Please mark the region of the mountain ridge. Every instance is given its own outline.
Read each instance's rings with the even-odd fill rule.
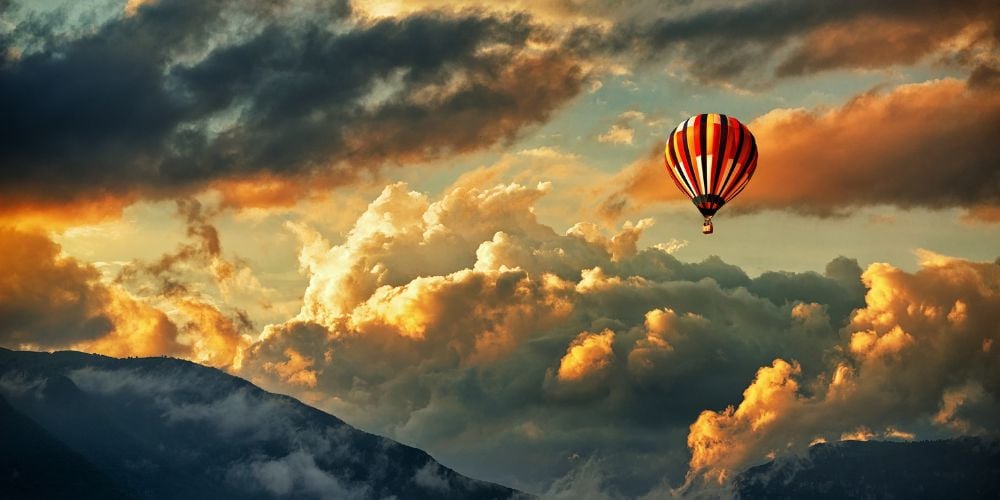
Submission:
[[[743,499],[808,498],[812,499],[877,498],[936,499],[940,498],[991,499],[1000,494],[1000,439],[967,436],[953,439],[918,441],[846,441],[813,445],[805,456],[788,456],[746,469],[734,479],[735,497]]]
[[[189,361],[166,357],[120,359],[71,351],[48,353],[0,349],[0,394],[17,410],[95,466],[125,492],[138,498],[278,498],[446,498],[453,497],[495,499],[527,496],[510,488],[461,476],[421,450],[353,428],[340,419],[287,396],[270,393],[241,378]]]

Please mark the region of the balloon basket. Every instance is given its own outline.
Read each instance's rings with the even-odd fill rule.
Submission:
[[[714,228],[710,217],[706,217],[704,221],[702,229],[702,233],[706,235],[712,234],[714,232]]]

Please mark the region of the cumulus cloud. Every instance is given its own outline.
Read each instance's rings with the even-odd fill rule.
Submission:
[[[781,209],[822,216],[846,213],[851,207],[886,205],[938,208],[959,207],[983,213],[1000,203],[1000,179],[993,165],[995,153],[990,133],[1000,125],[1000,99],[995,91],[975,88],[959,80],[947,79],[898,86],[888,91],[875,90],[859,95],[840,107],[829,109],[780,109],[769,112],[748,124],[762,147],[759,169],[751,186],[725,211],[738,212]],[[662,171],[662,147],[657,147],[647,156],[634,163],[621,175],[622,189],[606,198],[603,211],[611,218],[628,212],[628,206],[683,198]]]
[[[688,441],[692,451],[692,478],[720,482],[732,473],[779,453],[800,451],[816,440],[892,438],[905,439],[962,434],[997,435],[1000,412],[1000,363],[994,353],[982,348],[996,339],[1000,296],[996,263],[976,263],[923,252],[921,270],[911,274],[887,264],[872,264],[862,276],[868,289],[864,307],[856,310],[842,331],[843,343],[831,352],[831,361],[825,371],[813,377],[804,377],[800,363],[778,359],[759,369],[739,404],[720,411],[704,411],[691,427]]]
[[[579,381],[586,378],[598,376],[608,368],[613,361],[612,343],[614,339],[614,332],[610,330],[605,330],[598,334],[587,332],[583,332],[573,340],[560,362],[557,374],[558,380],[570,382]]]
[[[609,491],[637,497],[670,476],[678,485],[687,469],[686,428],[703,409],[728,405],[760,365],[779,355],[811,363],[802,373],[818,373],[825,351],[840,342],[837,330],[849,320],[851,304],[864,304],[859,266],[846,258],[832,262],[826,273],[778,273],[751,279],[741,270],[713,257],[699,263],[683,263],[660,248],[643,248],[639,242],[652,220],[626,223],[612,235],[593,224],[579,223],[562,232],[540,223],[532,210],[549,187],[512,184],[487,187],[462,182],[436,199],[409,190],[405,184],[389,185],[369,206],[339,244],[332,244],[304,224],[288,226],[302,241],[300,264],[310,281],[300,314],[286,323],[266,326],[261,340],[247,349],[240,374],[272,389],[294,394],[355,424],[419,446],[472,475],[544,492],[550,482],[569,472],[566,456],[599,454],[608,464]],[[645,453],[636,453],[635,442],[663,442]]]
[[[613,235],[593,224],[579,223],[561,232],[538,221],[532,208],[549,192],[548,184],[482,186],[482,182],[463,182],[434,199],[399,184],[387,186],[336,245],[302,223],[287,226],[301,241],[300,265],[309,280],[300,313],[288,322],[266,326],[258,341],[251,343],[219,310],[176,299],[191,324],[166,322],[164,347],[192,359],[209,359],[266,387],[294,395],[364,428],[422,447],[463,472],[540,493],[550,491],[577,468],[576,457],[592,457],[602,463],[601,495],[633,497],[669,490],[669,486],[714,487],[744,467],[782,453],[799,451],[813,442],[860,437],[916,439],[972,433],[996,434],[998,364],[996,360],[997,263],[972,263],[921,251],[921,271],[909,273],[883,263],[863,269],[853,259],[835,258],[822,273],[766,272],[754,278],[715,257],[696,263],[682,263],[663,249],[639,244],[651,220],[625,223]],[[210,422],[220,432],[249,436],[267,426],[268,413],[238,392],[206,402],[178,402],[162,410],[176,422]],[[309,479],[289,473],[292,464],[309,471],[309,453],[251,457],[234,467],[232,474],[249,482],[272,476],[281,489],[307,495]],[[88,266],[58,255],[58,248],[37,234],[42,273],[79,275],[86,286],[115,297],[114,287],[86,280]],[[129,389],[112,382],[134,378],[77,373],[74,380],[86,390],[166,392],[150,380]],[[112,341],[121,329],[110,301],[81,309],[108,317],[113,330],[80,342]],[[432,470],[411,479],[429,488],[444,487]],[[236,414],[260,425],[242,428],[226,418]],[[206,230],[197,230],[191,241],[211,246]],[[132,298],[129,307],[154,308]]]

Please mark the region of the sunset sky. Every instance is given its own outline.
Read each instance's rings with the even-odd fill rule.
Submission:
[[[708,0],[547,0],[498,2],[426,0],[0,0],[0,347],[35,350],[79,350],[119,357],[168,355],[211,365],[334,414],[354,426],[421,448],[460,473],[536,493],[657,496],[676,489],[723,488],[739,470],[825,439],[916,439],[1000,432],[1000,217],[1000,4],[993,0]],[[663,167],[663,142],[677,123],[697,113],[725,113],[744,122],[757,138],[760,165],[749,187],[715,217],[715,234],[703,237],[699,212],[674,186]]]

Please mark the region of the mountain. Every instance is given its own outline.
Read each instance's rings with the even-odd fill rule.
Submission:
[[[1000,441],[967,437],[952,440],[913,442],[848,441],[812,446],[805,457],[790,457],[747,469],[735,479],[736,497],[744,499],[836,499],[861,498],[896,499],[1000,499]]]
[[[0,349],[0,407],[2,456],[0,460],[0,497],[51,498],[140,498],[157,499],[374,498],[426,499],[443,498],[498,499],[523,496],[510,488],[467,478],[437,463],[425,452],[356,429],[333,416],[285,396],[269,393],[242,379],[194,363],[170,358],[119,359],[75,352],[41,353]]]
[[[104,474],[86,459],[57,440],[35,422],[15,410],[0,396],[0,496],[6,499],[41,499],[72,498],[82,491],[89,492],[91,497],[109,499],[125,499],[129,497],[123,492]]]

